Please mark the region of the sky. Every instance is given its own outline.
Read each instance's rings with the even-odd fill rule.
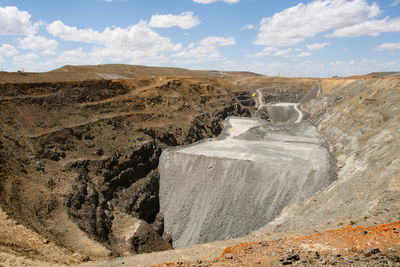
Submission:
[[[321,0],[305,1],[283,0],[276,1],[268,0],[34,0],[0,0],[0,71],[21,71],[37,72],[48,71],[66,65],[125,64],[202,69],[248,71],[274,76],[326,77],[365,74],[376,71],[400,71],[400,0]]]

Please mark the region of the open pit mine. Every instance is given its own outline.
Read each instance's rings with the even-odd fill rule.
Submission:
[[[395,265],[400,263],[400,74],[377,73],[357,77],[322,79],[269,77],[247,72],[221,72],[119,65],[68,66],[46,73],[0,73],[0,266],[231,266],[310,265]]]

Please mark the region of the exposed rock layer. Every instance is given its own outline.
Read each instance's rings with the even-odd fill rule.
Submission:
[[[334,229],[346,224],[357,225],[370,225],[398,221],[400,217],[399,209],[400,205],[400,140],[399,130],[400,120],[400,79],[329,79],[321,81],[322,94],[307,104],[302,108],[310,113],[312,121],[331,144],[331,151],[337,157],[338,180],[325,189],[299,203],[287,207],[280,216],[255,234],[260,234],[272,231],[322,229]]]
[[[218,135],[221,131],[220,122],[229,115],[250,116],[250,110],[242,107],[229,82],[212,78],[202,78],[196,79],[157,77],[154,78],[113,81],[93,81],[50,83],[12,83],[0,84],[0,165],[0,205],[8,215],[28,228],[38,233],[54,244],[68,249],[77,261],[84,259],[96,259],[168,249],[168,243],[162,240],[163,228],[162,216],[158,215],[159,210],[158,189],[159,177],[157,169],[159,156],[164,148],[193,142]],[[0,234],[21,255],[40,255],[43,251],[32,251],[22,243],[14,242],[13,238],[0,230]],[[50,253],[38,258],[53,261]],[[244,90],[238,89],[237,94],[242,94]],[[129,231],[131,224],[138,225]],[[66,262],[71,262],[70,258],[66,257]]]

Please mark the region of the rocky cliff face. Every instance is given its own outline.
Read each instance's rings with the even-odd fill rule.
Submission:
[[[218,135],[221,131],[220,121],[231,115],[250,116],[250,111],[242,106],[230,87],[235,87],[225,81],[214,79],[157,78],[115,81],[94,81],[51,83],[16,83],[0,84],[0,147],[0,202],[2,209],[15,220],[44,237],[51,242],[76,253],[76,260],[104,258],[170,249],[169,239],[163,240],[163,217],[159,214],[159,175],[157,169],[160,154],[163,148],[190,143]],[[38,254],[52,262],[52,253],[32,252],[21,242],[0,233],[13,247],[18,247],[21,255]],[[7,249],[7,244],[0,245]]]
[[[399,221],[400,193],[399,183],[400,179],[400,136],[398,131],[400,123],[400,79],[359,79],[355,80],[345,79],[328,79],[321,82],[322,94],[302,107],[311,114],[311,119],[321,134],[325,136],[330,143],[331,150],[337,159],[337,166],[338,180],[325,189],[299,203],[287,207],[278,218],[259,233],[264,233],[270,231],[317,229],[329,229],[338,228],[345,224],[358,225],[369,225]]]

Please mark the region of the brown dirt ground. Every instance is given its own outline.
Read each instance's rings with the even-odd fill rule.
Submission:
[[[156,265],[156,267],[187,266],[277,266],[287,265],[306,266],[332,265],[347,266],[363,266],[367,265],[374,266],[400,266],[400,222],[369,227],[361,227],[353,228],[349,225],[339,230],[335,230],[294,238],[288,238],[271,241],[264,241],[252,243],[242,243],[232,247],[227,247],[220,258],[200,260],[196,262],[187,262],[167,263]]]

